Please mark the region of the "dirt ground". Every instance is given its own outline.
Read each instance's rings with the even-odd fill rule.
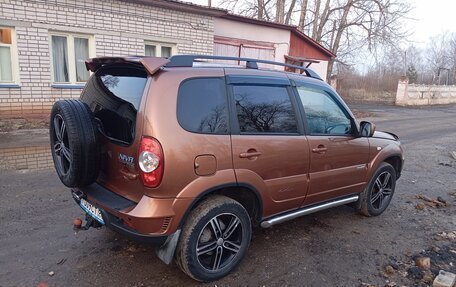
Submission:
[[[350,207],[344,206],[320,212],[290,221],[266,230],[256,228],[247,257],[235,272],[223,279],[204,286],[428,286],[441,268],[456,274],[456,231],[456,201],[456,161],[450,155],[450,151],[456,151],[456,106],[446,106],[415,108],[401,108],[392,106],[350,105],[357,113],[376,123],[378,130],[388,130],[399,135],[406,151],[406,163],[390,207],[380,217],[368,218],[356,214]],[[59,181],[53,170],[33,171],[0,170],[0,286],[35,286],[44,281],[50,286],[198,286],[196,282],[185,276],[175,265],[167,266],[155,257],[153,247],[134,243],[104,228],[76,233],[72,230],[72,218],[84,216],[82,210],[74,204],[69,192]],[[426,271],[414,266],[414,259],[420,256],[431,257],[431,271]],[[416,198],[419,194],[446,202],[446,206],[433,207],[432,203]],[[8,138],[5,132],[0,139],[0,143]]]

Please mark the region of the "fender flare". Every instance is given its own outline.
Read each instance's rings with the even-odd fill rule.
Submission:
[[[186,221],[190,213],[194,208],[203,198],[220,190],[228,188],[238,188],[240,187],[248,189],[254,193],[257,200],[259,210],[258,214],[260,218],[256,218],[259,220],[261,219],[263,211],[263,205],[262,198],[257,190],[251,185],[246,183],[229,182],[212,187],[201,192],[195,197],[187,208],[179,223],[177,229],[181,229]]]

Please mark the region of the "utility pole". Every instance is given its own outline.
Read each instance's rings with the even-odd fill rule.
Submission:
[[[208,0],[208,7],[212,7],[212,0]]]
[[[407,67],[408,69],[407,64],[407,51],[404,51],[404,75],[407,76]]]

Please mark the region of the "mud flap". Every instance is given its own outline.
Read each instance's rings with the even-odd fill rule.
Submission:
[[[166,241],[163,245],[156,249],[156,253],[159,259],[163,261],[164,263],[168,265],[172,262],[177,244],[180,237],[181,230],[179,229],[173,234],[168,237]]]

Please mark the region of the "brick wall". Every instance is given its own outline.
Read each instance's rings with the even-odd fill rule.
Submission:
[[[26,147],[0,148],[0,170],[4,168],[20,170],[28,169],[29,170],[36,170],[53,168],[53,162],[50,149],[48,145],[44,146]]]
[[[8,0],[0,0],[0,26],[13,27],[16,34],[20,83],[19,87],[10,88],[0,87],[0,117],[9,117],[47,114],[55,100],[70,98],[77,98],[82,89],[58,88],[52,88],[49,37],[49,31],[57,32],[78,33],[93,35],[94,39],[96,56],[111,56],[144,55],[144,41],[163,42],[176,44],[178,53],[185,54],[191,53],[212,54],[213,46],[213,17],[206,16],[113,0],[56,0],[40,1],[28,0],[24,1]]]

